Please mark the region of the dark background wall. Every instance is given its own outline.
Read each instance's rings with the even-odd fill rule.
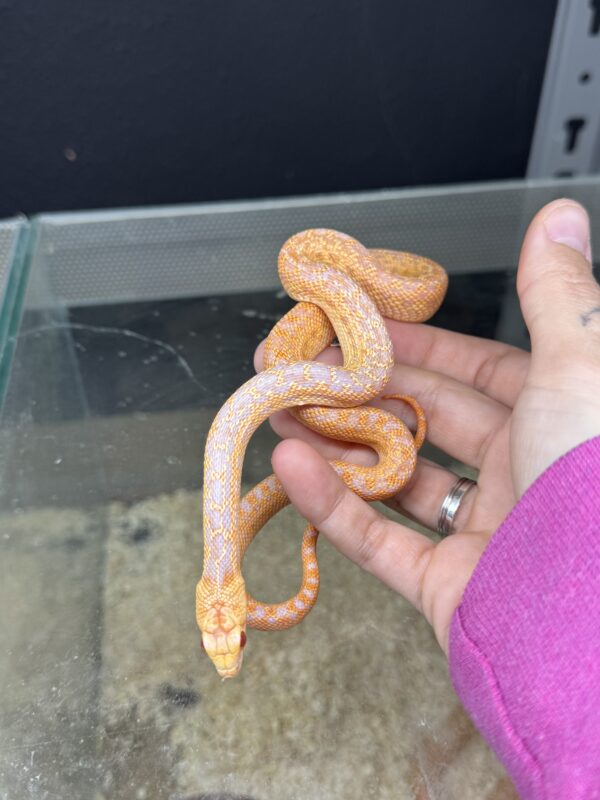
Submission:
[[[557,0],[283,0],[53,0],[0,0],[0,216],[49,210],[172,203],[364,189],[516,177],[524,175]]]

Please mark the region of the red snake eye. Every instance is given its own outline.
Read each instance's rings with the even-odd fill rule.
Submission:
[[[247,640],[246,632],[242,631],[241,630],[240,637],[240,648],[244,648],[246,644]]]

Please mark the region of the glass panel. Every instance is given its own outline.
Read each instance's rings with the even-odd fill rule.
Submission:
[[[29,226],[24,219],[0,221],[0,403],[4,395],[15,342],[14,338],[19,321],[27,272],[27,249]]]
[[[203,445],[212,419],[223,400],[252,373],[253,350],[291,303],[278,289],[274,268],[277,250],[288,234],[310,225],[334,225],[373,245],[408,248],[438,258],[451,272],[450,291],[435,324],[528,346],[514,291],[514,272],[521,234],[531,214],[549,198],[568,192],[584,199],[598,222],[598,183],[583,181],[577,184],[508,185],[179,209],[48,216],[36,220],[32,268],[0,425],[0,573],[1,699],[0,795],[11,797],[176,798],[183,800],[331,797],[514,798],[502,770],[460,708],[449,681],[445,661],[426,623],[410,606],[321,542],[322,591],[316,608],[300,626],[282,634],[251,631],[244,668],[237,679],[222,683],[201,651],[194,615],[194,588],[201,569],[201,496]],[[300,576],[299,541],[302,521],[289,509],[270,522],[249,553],[245,569],[249,589],[263,600],[279,600],[294,592]],[[249,487],[268,474],[275,437],[266,424],[254,436],[247,453],[243,483]]]

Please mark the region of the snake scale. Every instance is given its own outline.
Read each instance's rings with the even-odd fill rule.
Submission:
[[[408,253],[367,248],[346,234],[326,229],[311,229],[292,236],[279,251],[278,270],[284,289],[298,303],[274,326],[265,343],[264,370],[241,386],[222,407],[213,422],[206,442],[204,466],[204,570],[196,589],[196,614],[204,648],[222,678],[234,677],[239,671],[247,638],[246,629],[283,630],[300,622],[314,605],[320,585],[316,553],[317,530],[309,524],[302,539],[303,576],[300,591],[286,602],[270,605],[258,602],[246,592],[241,566],[248,546],[268,520],[290,502],[279,480],[271,474],[240,500],[242,463],[249,439],[260,424],[275,411],[288,408],[303,424],[328,437],[367,445],[378,453],[378,463],[370,468],[334,460],[331,465],[354,492],[368,501],[392,498],[407,482],[415,469],[418,449],[425,435],[424,415],[414,399],[402,397],[416,410],[417,430],[415,437],[398,417],[366,404],[386,389],[394,363],[392,344],[383,317],[412,322],[426,321],[439,308],[447,287],[447,276],[442,267],[428,259]],[[313,359],[337,337],[342,350],[343,366],[329,366]]]

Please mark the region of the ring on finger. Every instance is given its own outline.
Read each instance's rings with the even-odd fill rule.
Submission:
[[[441,506],[437,524],[437,531],[440,536],[448,536],[455,532],[454,523],[457,513],[464,498],[471,489],[477,486],[477,482],[467,477],[460,477],[455,483],[447,494],[443,501]]]

